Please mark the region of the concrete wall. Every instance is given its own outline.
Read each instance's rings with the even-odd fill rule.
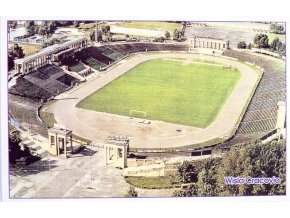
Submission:
[[[144,177],[144,176],[151,177],[164,176],[165,174],[165,166],[163,162],[159,164],[154,164],[146,166],[129,167],[124,169],[123,174],[123,176],[127,176]]]

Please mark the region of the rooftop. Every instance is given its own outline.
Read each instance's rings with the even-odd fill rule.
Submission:
[[[54,133],[62,135],[66,135],[72,133],[72,131],[70,130],[59,127],[53,126],[55,127],[53,127],[49,129],[48,130],[49,133]]]
[[[71,44],[85,40],[87,38],[82,37],[80,38],[72,39],[72,40],[65,42],[61,44],[57,44],[47,47],[36,53],[29,56],[25,57],[21,59],[17,59],[14,61],[16,65],[17,64],[22,64],[26,62],[28,62],[35,59],[39,57],[41,57],[45,55],[54,53],[59,51],[71,45]]]
[[[226,41],[224,39],[220,38],[209,37],[201,36],[194,36],[194,38],[208,39],[217,40]]]

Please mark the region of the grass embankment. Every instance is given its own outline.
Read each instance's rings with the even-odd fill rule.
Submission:
[[[163,177],[124,177],[125,181],[129,184],[133,186],[138,188],[151,189],[162,189],[180,187],[181,185],[181,183],[176,177],[172,176],[165,176]]]

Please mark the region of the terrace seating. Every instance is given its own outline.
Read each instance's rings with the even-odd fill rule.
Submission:
[[[115,51],[106,46],[100,46],[102,47],[98,47],[98,50],[104,55],[115,61],[116,61],[124,57],[124,55],[117,51]]]
[[[82,61],[84,61],[89,58],[93,58],[102,63],[106,65],[108,65],[114,62],[114,60],[102,54],[100,50],[96,47],[89,47],[85,49],[84,49],[81,51],[76,53],[75,56],[78,59]]]
[[[261,80],[259,85],[261,86],[263,85],[267,85],[275,83],[285,82],[286,78],[285,79],[285,75],[278,75],[278,76],[273,78],[269,78],[263,77],[263,79]]]
[[[66,73],[62,70],[62,69],[54,65],[46,65],[37,69],[39,72],[43,74],[43,78],[45,79],[46,77],[50,77],[51,79],[55,79],[61,76]]]
[[[100,69],[104,67],[107,66],[103,63],[93,58],[88,58],[84,60],[84,64],[85,63],[89,66],[96,70],[102,70]]]
[[[24,97],[23,93],[22,91],[26,91],[29,89],[22,89],[20,94],[22,95],[16,94],[9,94],[9,115],[11,115],[14,120],[21,124],[21,128],[22,130],[26,130],[30,129],[31,133],[35,133],[40,134],[45,137],[49,137],[48,136],[47,130],[43,123],[39,120],[38,113],[38,109],[41,105],[40,98],[42,94],[45,97],[43,94],[45,94],[45,90],[42,92],[38,94],[39,98],[30,98]],[[34,88],[39,88],[37,87],[33,87],[33,84],[28,84]],[[39,90],[39,89],[34,92],[36,95]],[[29,90],[34,91],[34,89]],[[20,86],[16,87],[19,88]],[[24,88],[23,86],[20,87]]]
[[[68,86],[56,80],[59,77],[55,78],[49,76],[51,75],[43,73],[42,73],[38,71],[33,71],[25,76],[24,78],[28,80],[28,81],[37,85],[54,94],[55,95],[57,95],[63,92],[67,89],[68,89]],[[62,76],[65,74],[63,71],[63,73],[58,76]]]
[[[223,55],[226,56],[239,59],[240,61],[244,61],[248,62],[253,63],[265,69],[265,72],[268,72],[267,76],[266,74],[265,76],[264,74],[265,78],[269,78],[275,76],[277,76],[277,74],[283,73],[285,72],[284,69],[278,69],[277,71],[277,62],[270,60],[263,58],[265,57],[260,57],[258,56],[232,50],[228,50],[230,49],[223,51]],[[268,73],[270,72],[272,72],[272,73]]]
[[[9,93],[21,96],[39,100],[41,99],[45,101],[53,97],[53,93],[33,83],[28,81],[27,79],[21,77],[17,79],[16,84],[9,89]]]
[[[31,98],[41,99],[45,101],[65,91],[70,87],[80,81],[75,78],[65,73],[62,69],[57,67],[53,65],[47,65],[40,68],[28,74],[23,77],[17,79],[15,86],[11,88],[10,92],[12,93]]]
[[[271,92],[266,92],[259,94],[254,95],[254,98],[253,96],[252,101],[260,101],[272,99],[280,99],[284,101],[286,97],[285,95],[286,91],[286,89],[279,89],[281,90],[269,91]]]
[[[58,78],[57,77],[57,81],[61,82],[61,83],[66,85],[69,86],[69,87],[74,85],[78,83],[80,81],[74,77],[71,76],[67,74],[66,74],[62,76]]]
[[[133,53],[153,51],[188,51],[188,45],[182,44],[169,44],[161,43],[163,44],[151,43],[134,43],[126,44],[128,43],[125,43],[121,44],[115,44],[105,46],[108,47],[113,50],[117,51],[125,55]]]
[[[281,99],[273,99],[269,100],[259,101],[254,101],[249,105],[248,110],[250,111],[261,110],[263,109],[274,108],[272,107],[276,108],[277,106],[277,102]]]
[[[244,115],[243,122],[247,122],[252,121],[261,120],[269,118],[275,118],[277,115],[277,107],[275,107],[271,108],[257,111],[250,111]]]
[[[274,129],[276,124],[277,118],[275,117],[276,118],[271,118],[267,119],[254,121],[250,122],[246,122],[242,123],[241,124],[238,130],[238,134],[250,133],[257,132],[264,132],[269,131]]]
[[[242,120],[237,133],[239,134],[260,132],[263,131],[270,131],[274,129],[276,125],[277,115],[277,103],[280,101],[285,101],[286,97],[286,82],[285,75],[280,73],[265,72],[256,90],[252,99]]]
[[[265,93],[266,92],[270,92],[272,91],[284,89],[286,85],[286,82],[284,81],[282,82],[278,82],[280,83],[273,82],[273,84],[266,85],[262,86],[259,86],[256,90],[257,94]]]
[[[280,101],[285,101],[286,97],[286,82],[285,73],[281,70],[276,68],[276,62],[264,59],[264,58],[249,54],[245,53],[238,52],[231,50],[226,50],[223,55],[232,57],[240,60],[249,62],[254,63],[264,68],[264,73],[257,88],[247,109],[237,131],[237,135],[248,133],[268,132],[274,129],[276,125],[277,117],[277,110],[278,108],[277,103]]]
[[[96,70],[100,70],[105,67],[121,59],[126,55],[134,53],[152,51],[188,51],[188,45],[182,44],[169,44],[161,43],[163,44],[151,43],[124,43],[122,44],[113,44],[104,46],[96,47],[93,46],[85,49],[75,54],[75,58],[79,60]],[[79,72],[77,68],[73,71]]]
[[[69,67],[70,70],[78,73],[79,72],[80,72],[86,69],[84,65],[79,62],[77,63],[76,63],[70,66]]]

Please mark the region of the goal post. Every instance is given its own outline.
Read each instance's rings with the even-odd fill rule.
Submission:
[[[137,117],[144,118],[148,115],[147,114],[145,111],[131,110],[130,110],[130,114],[129,112],[130,117]]]

